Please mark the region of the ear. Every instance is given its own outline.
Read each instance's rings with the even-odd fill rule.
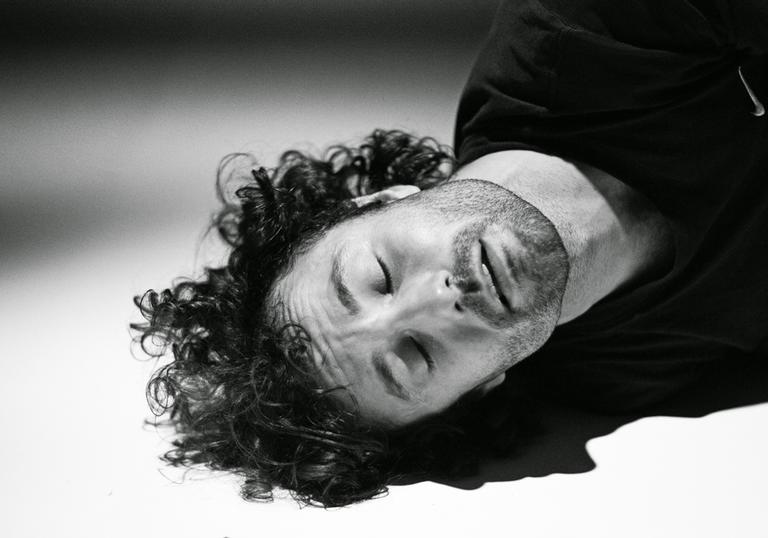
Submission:
[[[375,202],[388,203],[392,201],[401,199],[416,193],[420,191],[420,189],[413,185],[394,185],[388,188],[369,195],[357,197],[352,200],[358,207],[361,207]]]
[[[502,384],[505,379],[505,372],[503,372],[494,378],[479,385],[474,389],[480,397],[484,396],[492,390]]]

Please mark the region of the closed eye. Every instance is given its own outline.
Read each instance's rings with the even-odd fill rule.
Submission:
[[[409,337],[412,342],[419,353],[421,354],[425,361],[429,370],[433,370],[432,369],[435,363],[425,348],[416,340],[412,337]]]
[[[377,261],[382,271],[384,278],[384,284],[385,284],[384,288],[386,294],[391,294],[393,291],[391,274],[387,266],[383,260],[379,257],[377,257]]]

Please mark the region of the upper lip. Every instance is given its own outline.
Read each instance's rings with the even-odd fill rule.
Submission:
[[[500,258],[492,246],[480,239],[480,259],[479,263],[480,275],[480,279],[484,284],[492,298],[493,302],[500,302],[504,306],[505,310],[511,310],[513,286],[508,269],[502,258]],[[487,275],[482,270],[482,265],[486,265],[490,274],[490,283]],[[496,293],[492,292],[491,285],[496,289]]]

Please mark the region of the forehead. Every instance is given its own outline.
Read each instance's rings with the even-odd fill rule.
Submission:
[[[336,297],[332,276],[334,272],[344,272],[345,265],[358,258],[367,245],[366,235],[368,227],[360,225],[363,219],[354,219],[339,224],[329,229],[311,245],[296,256],[288,271],[275,284],[272,295],[279,324],[297,324],[310,336],[315,365],[322,371],[324,380],[337,385],[346,383],[346,377],[337,364],[339,342],[345,343],[350,351],[360,352],[348,346],[361,330],[346,319],[345,310]]]
[[[281,323],[298,323],[310,339],[310,348],[319,383],[325,388],[349,387],[344,391],[334,391],[333,394],[350,403],[357,397],[364,394],[365,398],[357,398],[356,403],[366,416],[376,419],[382,403],[386,401],[388,416],[394,414],[404,420],[414,411],[419,402],[415,396],[411,402],[393,396],[382,381],[381,361],[374,360],[377,354],[384,353],[385,343],[369,331],[365,316],[353,317],[339,300],[332,276],[334,269],[343,272],[353,265],[360,267],[377,267],[369,237],[379,231],[374,218],[367,217],[344,222],[330,229],[310,247],[296,258],[291,268],[275,286],[273,294],[279,307]]]

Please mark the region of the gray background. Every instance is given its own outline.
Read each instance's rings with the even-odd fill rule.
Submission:
[[[141,233],[180,219],[199,225],[212,207],[213,175],[219,159],[232,151],[252,151],[268,166],[279,152],[292,147],[320,149],[333,142],[354,142],[376,127],[397,127],[435,136],[450,144],[457,99],[474,55],[492,18],[494,0],[385,1],[320,0],[159,2],[140,0],[129,2],[5,2],[1,19],[0,98],[0,244],[17,261],[73,247],[108,233]]]

